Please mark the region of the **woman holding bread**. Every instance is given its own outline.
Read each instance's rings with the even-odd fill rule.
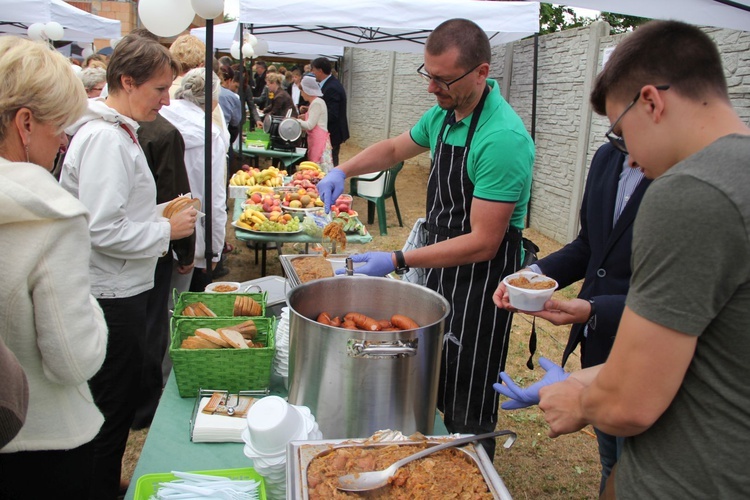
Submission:
[[[192,205],[166,219],[157,214],[155,181],[136,136],[139,121],[153,121],[162,106],[169,104],[169,88],[179,68],[167,49],[152,39],[131,34],[121,40],[114,51],[107,69],[108,97],[89,100],[87,113],[66,131],[73,136],[64,161],[60,181],[61,185],[80,200],[90,212],[91,257],[89,268],[92,290],[104,312],[109,330],[107,354],[102,368],[90,382],[94,400],[105,417],[105,422],[95,441],[96,453],[95,471],[96,483],[89,497],[98,500],[117,498],[120,482],[121,462],[135,410],[144,353],[142,347],[147,329],[146,312],[148,290],[152,289],[157,259],[168,251],[170,241],[188,237],[194,230],[197,211]]]
[[[225,238],[227,217],[226,206],[226,175],[225,156],[227,147],[217,127],[211,127],[211,155],[212,195],[211,200],[205,200],[204,192],[205,184],[205,101],[206,73],[205,68],[196,68],[185,74],[171,104],[162,108],[160,113],[180,131],[185,143],[184,159],[193,196],[205,203],[212,203],[212,227],[211,244],[214,254],[211,260],[213,270],[220,260]],[[197,227],[194,268],[189,274],[174,273],[172,284],[179,291],[202,291],[211,281],[207,271],[204,219],[201,219]],[[212,109],[216,108],[221,87],[218,76],[211,72],[212,79],[210,83],[212,91]]]
[[[63,130],[86,111],[86,93],[64,57],[44,44],[12,36],[2,36],[0,42],[0,158],[0,253],[2,257],[3,285],[0,289],[0,339],[18,360],[28,381],[28,404],[25,421],[18,434],[0,450],[0,498],[86,498],[93,480],[94,440],[105,419],[94,403],[87,381],[101,368],[106,352],[107,329],[102,310],[92,296],[89,274],[90,241],[87,208],[62,188],[51,174],[56,155],[69,143]],[[22,479],[32,471],[44,471],[44,479],[30,484]],[[8,387],[10,382],[3,379],[0,383]]]

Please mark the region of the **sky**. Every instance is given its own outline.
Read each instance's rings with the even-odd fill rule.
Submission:
[[[225,5],[225,13],[236,19],[239,17],[239,4],[240,0],[225,0],[224,7]],[[600,12],[593,10],[577,8],[573,8],[579,16],[588,17],[595,17]]]
[[[235,19],[239,17],[239,0],[225,0],[224,7],[225,15],[229,15]]]

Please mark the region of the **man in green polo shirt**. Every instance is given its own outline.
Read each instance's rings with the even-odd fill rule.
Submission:
[[[444,342],[438,393],[438,408],[443,411],[446,426],[450,432],[477,434],[494,430],[499,400],[492,386],[505,363],[512,313],[494,307],[491,296],[501,279],[519,269],[521,258],[521,234],[528,205],[534,158],[534,145],[521,120],[500,94],[497,83],[488,78],[491,52],[486,34],[473,22],[463,19],[452,19],[441,24],[429,36],[425,46],[424,63],[417,71],[428,83],[427,91],[436,96],[437,105],[429,110],[409,132],[374,144],[329,173],[317,186],[325,205],[329,207],[343,190],[345,178],[386,169],[399,162],[430,150],[433,160],[427,188],[426,219],[426,246],[406,252],[370,252],[352,257],[355,262],[366,262],[357,272],[377,276],[406,272],[410,266],[426,269],[426,286],[444,296],[452,306],[444,327],[448,341]],[[494,439],[484,444],[491,457],[494,453]]]

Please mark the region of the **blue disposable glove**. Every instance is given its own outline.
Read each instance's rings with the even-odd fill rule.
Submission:
[[[501,408],[505,410],[510,410],[519,409],[539,404],[539,391],[542,387],[563,381],[570,375],[559,366],[548,359],[541,357],[538,362],[546,372],[542,379],[525,389],[519,387],[513,381],[505,372],[500,372],[500,377],[505,385],[498,383],[493,384],[493,388],[499,393],[509,398],[511,401],[506,401],[501,404]]]
[[[355,263],[365,262],[365,265],[356,268],[356,273],[380,277],[384,276],[394,271],[395,267],[392,258],[392,252],[368,252],[361,254],[355,254],[351,255],[352,261]],[[335,274],[344,274],[347,269],[337,269]]]
[[[346,175],[340,168],[333,168],[320,180],[316,186],[320,197],[324,204],[325,212],[329,213],[331,205],[333,205],[339,196],[343,193]]]

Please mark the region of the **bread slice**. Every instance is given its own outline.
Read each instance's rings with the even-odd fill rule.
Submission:
[[[183,340],[180,347],[184,349],[218,349],[222,347],[210,341],[195,335],[186,338]]]
[[[262,313],[262,306],[252,298],[248,296],[236,296],[233,314],[235,316],[260,316]]]
[[[190,304],[186,305],[183,311],[183,315],[187,316],[208,317],[216,317],[217,315],[209,308],[205,304],[201,302],[197,302]]]
[[[217,315],[209,308],[203,303],[202,302],[198,302],[194,304],[193,305],[193,309],[198,308],[202,314],[201,315],[209,317],[216,317]]]
[[[248,320],[242,323],[228,327],[229,328],[237,331],[242,334],[245,339],[253,339],[257,334],[257,328],[253,320]]]
[[[212,329],[208,328],[199,328],[195,330],[195,335],[206,340],[211,342],[221,347],[232,347],[227,341],[222,338],[218,332]]]
[[[233,347],[239,349],[247,349],[249,348],[243,336],[237,331],[226,328],[218,329],[218,333],[221,337],[226,342]]]

